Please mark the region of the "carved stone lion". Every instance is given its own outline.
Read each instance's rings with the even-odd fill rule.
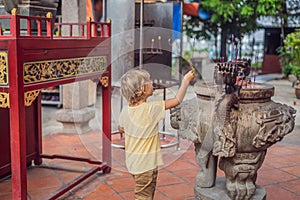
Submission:
[[[197,183],[195,187],[207,188],[215,186],[217,161],[220,157],[219,168],[225,172],[226,180],[226,188],[229,198],[234,199],[250,199],[255,194],[257,173],[263,162],[267,151],[267,148],[279,141],[294,129],[295,111],[292,107],[273,102],[271,98],[274,94],[274,87],[266,85],[255,84],[255,87],[242,88],[239,79],[243,81],[249,72],[246,59],[237,64],[229,63],[216,66],[215,83],[213,84],[196,83],[194,87],[197,97],[188,101],[183,102],[180,107],[171,110],[171,123],[172,127],[178,129],[178,135],[182,138],[187,139],[193,142],[195,146],[196,158],[198,164],[202,170],[197,176]],[[226,84],[226,86],[221,86],[221,83]]]

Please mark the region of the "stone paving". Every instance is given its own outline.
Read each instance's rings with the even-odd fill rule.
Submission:
[[[264,186],[267,191],[267,200],[280,200],[284,199],[293,200],[300,199],[300,156],[298,153],[300,150],[300,100],[295,97],[294,91],[289,80],[270,80],[266,83],[276,86],[274,101],[287,104],[292,106],[298,111],[296,119],[295,130],[282,141],[269,148],[265,161],[262,167],[259,171],[257,184]],[[172,147],[163,150],[163,156],[165,164],[159,169],[158,184],[155,196],[155,200],[190,200],[194,199],[193,189],[196,179],[196,175],[200,170],[195,161],[195,156],[192,143],[182,140],[180,142],[180,151]],[[86,134],[80,135],[60,134],[59,131],[62,126],[55,121],[55,112],[57,108],[43,106],[43,152],[51,154],[57,153],[62,154],[88,157],[101,160],[101,136],[100,127],[96,126],[102,119],[96,119],[90,123],[94,131]],[[110,200],[119,199],[133,199],[133,192],[134,186],[133,179],[127,171],[124,165],[124,150],[113,148],[112,154],[113,164],[111,173],[104,175],[100,173],[93,176],[60,198],[61,199],[87,199],[85,200],[96,199]],[[43,165],[39,167],[28,167],[28,200],[40,200],[47,199],[48,195],[89,169],[91,165],[68,161],[44,160]],[[11,199],[11,179],[7,178],[0,181],[0,200]],[[113,112],[113,127],[116,126],[116,117],[120,107],[119,99],[118,95],[114,95],[113,100],[115,105]],[[113,142],[121,144],[124,143],[124,139],[120,139],[117,135],[113,135]],[[166,143],[174,141],[174,137],[167,137],[162,143]],[[193,90],[191,87],[186,98],[194,97]],[[224,176],[223,172],[218,169],[218,176]],[[160,98],[159,92],[154,94],[154,98]],[[174,90],[168,90],[168,95],[172,95]],[[166,129],[171,130],[168,125],[168,117],[166,123]],[[102,109],[97,106],[96,109]],[[113,94],[117,94],[116,90]],[[101,105],[98,101],[97,105]]]

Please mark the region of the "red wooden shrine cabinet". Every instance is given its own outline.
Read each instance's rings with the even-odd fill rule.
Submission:
[[[99,171],[109,174],[111,167],[111,98],[111,44],[110,40],[111,34],[111,24],[87,21],[86,23],[73,23],[58,24],[56,25],[59,34],[62,26],[69,26],[69,36],[53,36],[53,25],[52,16],[42,17],[19,16],[14,9],[12,15],[0,16],[0,20],[10,20],[10,34],[4,35],[0,30],[0,116],[1,120],[0,143],[0,176],[7,173],[12,172],[12,192],[14,200],[27,199],[27,183],[26,166],[33,161],[37,165],[42,164],[42,159],[64,159],[89,163],[96,166],[85,173],[53,194],[49,199],[55,199],[93,174]],[[103,149],[102,162],[87,158],[73,157],[61,155],[46,155],[42,153],[41,100],[40,89],[89,79],[100,80],[102,87],[102,104]],[[81,31],[80,36],[73,36],[72,30],[73,26],[79,26]],[[21,21],[27,24],[25,33],[20,29]],[[36,28],[34,33],[32,26],[34,21]],[[41,31],[45,28],[46,32]]]

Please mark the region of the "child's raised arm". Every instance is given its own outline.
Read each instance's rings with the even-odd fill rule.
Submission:
[[[184,77],[181,83],[181,85],[175,97],[170,99],[167,99],[165,102],[165,110],[172,108],[180,104],[183,100],[187,89],[189,84],[194,78],[194,70],[190,70]]]

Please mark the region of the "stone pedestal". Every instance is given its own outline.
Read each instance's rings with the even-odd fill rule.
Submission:
[[[74,133],[81,134],[92,131],[89,125],[89,121],[95,117],[95,110],[91,108],[86,108],[78,110],[68,109],[62,109],[56,112],[56,120],[62,123],[63,125],[63,133],[67,133],[74,134]]]
[[[227,195],[226,190],[225,181],[225,177],[217,177],[215,186],[210,188],[203,188],[197,187],[197,184],[194,188],[195,198],[197,200],[231,200],[231,198]],[[258,185],[256,185],[256,191],[254,195],[252,196],[251,200],[265,200],[266,198],[266,192],[264,188]]]
[[[65,133],[82,134],[91,131],[91,129],[89,126],[89,121],[95,117],[95,112],[94,108],[87,108],[89,101],[88,94],[88,90],[89,86],[88,81],[81,81],[76,83],[68,84],[64,85],[63,90],[63,109],[57,111],[56,116],[56,120],[63,124],[63,130],[60,132]]]

